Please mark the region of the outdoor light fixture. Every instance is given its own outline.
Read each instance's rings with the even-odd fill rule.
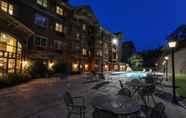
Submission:
[[[23,66],[24,67],[28,65],[28,61],[24,61],[22,62]]]
[[[29,62],[25,60],[21,62],[23,63],[22,64],[23,70],[26,70],[28,68],[29,64]]]
[[[113,38],[112,41],[113,46],[114,45],[118,45],[118,39],[117,38]]]
[[[165,60],[169,60],[169,57],[167,56],[165,56]]]
[[[172,88],[173,92],[172,101],[173,103],[177,104],[176,93],[175,79],[175,73],[174,60],[174,50],[176,46],[176,41],[174,40],[170,40],[168,43],[169,48],[171,48],[171,53],[172,61],[171,59],[172,63]]]
[[[115,36],[112,40],[112,45],[115,46],[119,45],[118,44],[118,40]],[[114,70],[113,59],[112,61],[112,70]],[[113,46],[112,48],[112,60],[114,55],[113,54]]]
[[[55,63],[52,61],[50,61],[48,67],[49,69],[53,69],[51,68],[53,67]]]
[[[169,48],[175,48],[176,46],[176,42],[177,41],[173,40],[169,42],[168,43]]]
[[[89,65],[88,67],[88,64],[85,64],[85,69],[88,69]]]

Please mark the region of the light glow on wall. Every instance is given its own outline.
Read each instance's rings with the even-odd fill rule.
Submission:
[[[79,69],[78,68],[78,64],[74,64],[76,63],[72,64],[72,70],[74,71],[78,71]]]
[[[52,61],[50,61],[48,65],[49,70],[50,69],[53,69],[53,66],[56,64]]]

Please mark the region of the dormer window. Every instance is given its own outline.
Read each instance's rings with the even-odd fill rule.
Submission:
[[[36,1],[38,5],[39,3],[39,5],[44,7],[47,8],[48,6],[48,1],[46,0],[38,0]]]
[[[61,16],[64,16],[64,11],[62,7],[58,6],[56,6],[56,13]]]

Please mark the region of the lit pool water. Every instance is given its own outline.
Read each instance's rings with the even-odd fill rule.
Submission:
[[[111,77],[114,78],[131,78],[138,79],[143,78],[147,76],[147,73],[146,72],[138,71],[132,71],[130,72],[112,72]]]

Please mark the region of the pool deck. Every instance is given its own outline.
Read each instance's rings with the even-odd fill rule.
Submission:
[[[65,91],[70,91],[73,96],[84,96],[86,100],[86,104],[87,108],[86,118],[92,118],[92,113],[93,109],[90,104],[90,102],[93,96],[100,94],[116,95],[118,91],[120,88],[119,84],[118,79],[115,79],[109,80],[110,84],[105,84],[97,89],[91,89],[94,87],[98,84],[102,83],[104,81],[99,81],[87,82],[87,80],[83,78],[82,74],[81,76],[70,76],[69,78],[65,79],[62,80],[58,78],[44,79],[34,80],[28,83],[14,87],[0,90],[0,116],[3,118],[66,118],[67,114],[66,108],[64,103],[63,100],[63,96]],[[164,103],[166,106],[166,111],[167,118],[186,118],[186,109],[182,106],[175,105],[168,101],[160,97],[156,97],[156,101],[160,101]],[[163,91],[169,92],[171,88],[166,87],[162,89],[164,90]],[[120,79],[124,82],[128,79]],[[72,118],[78,118],[80,117],[72,116]]]

